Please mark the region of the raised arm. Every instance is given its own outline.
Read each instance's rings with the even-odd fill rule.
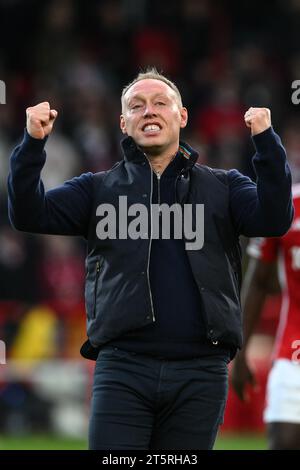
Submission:
[[[286,157],[286,153],[280,138],[274,131],[271,125],[270,111],[265,108],[251,108],[245,115],[246,125],[251,127],[252,138],[256,151],[253,162],[257,178],[256,184],[236,170],[232,170],[228,173],[230,185],[230,199],[232,215],[238,233],[250,237],[277,237],[286,233],[292,223],[293,215],[293,207],[291,189],[291,175]]]
[[[34,107],[27,109],[27,127],[22,143],[13,151],[10,161],[10,172],[8,178],[8,207],[10,220],[16,229],[29,232],[65,235],[78,235],[86,237],[92,205],[93,193],[93,173],[87,173],[68,181],[58,188],[45,192],[43,183],[39,176],[46,160],[46,153],[44,149],[47,137],[51,132],[58,112],[50,109],[49,103],[42,103]]]

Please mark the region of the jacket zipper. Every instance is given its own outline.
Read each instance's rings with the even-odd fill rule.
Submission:
[[[151,188],[150,191],[150,220],[151,228],[149,244],[148,252],[147,269],[147,277],[149,293],[151,308],[152,318],[153,322],[156,321],[155,318],[152,293],[151,291],[150,278],[149,270],[150,264],[151,247],[152,241],[152,224],[153,226],[152,219],[152,208],[153,188],[153,172],[151,164],[148,158],[145,153],[145,157],[147,158],[148,163],[150,167]]]
[[[98,282],[101,268],[101,264],[99,260],[97,260],[96,265],[96,273],[94,289],[94,305],[93,314],[93,318],[95,318],[96,314],[96,308],[97,292]]]
[[[161,176],[162,176],[159,172],[155,172],[157,178],[158,192],[157,198],[158,204],[159,223],[159,228],[158,226],[159,233],[163,234],[162,233],[162,229],[163,230],[161,225],[161,221],[162,213],[160,206],[161,202],[160,191],[160,184]]]
[[[160,207],[160,184],[161,174],[158,172],[156,173],[158,185],[158,204]],[[160,213],[160,208],[159,211]]]

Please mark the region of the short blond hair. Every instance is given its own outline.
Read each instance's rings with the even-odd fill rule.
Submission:
[[[124,101],[124,97],[128,90],[136,83],[142,80],[149,79],[153,79],[161,81],[167,84],[176,94],[179,101],[179,103],[181,107],[183,106],[182,102],[182,98],[178,88],[175,84],[174,82],[173,82],[165,76],[163,74],[159,73],[155,67],[148,67],[145,72],[140,72],[132,81],[123,88],[121,96],[121,100],[122,108],[123,108]]]

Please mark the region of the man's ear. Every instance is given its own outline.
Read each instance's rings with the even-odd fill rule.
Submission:
[[[123,114],[120,117],[120,127],[123,134],[126,134],[127,133],[126,129],[125,120]]]
[[[188,120],[188,112],[186,108],[184,107],[182,107],[180,111],[181,117],[181,121],[180,126],[181,128],[185,128],[187,124]]]

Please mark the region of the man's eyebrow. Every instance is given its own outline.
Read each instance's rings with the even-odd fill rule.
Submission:
[[[134,95],[128,98],[128,103],[132,102],[134,100],[143,100],[144,98],[140,95],[136,94],[138,95]]]

